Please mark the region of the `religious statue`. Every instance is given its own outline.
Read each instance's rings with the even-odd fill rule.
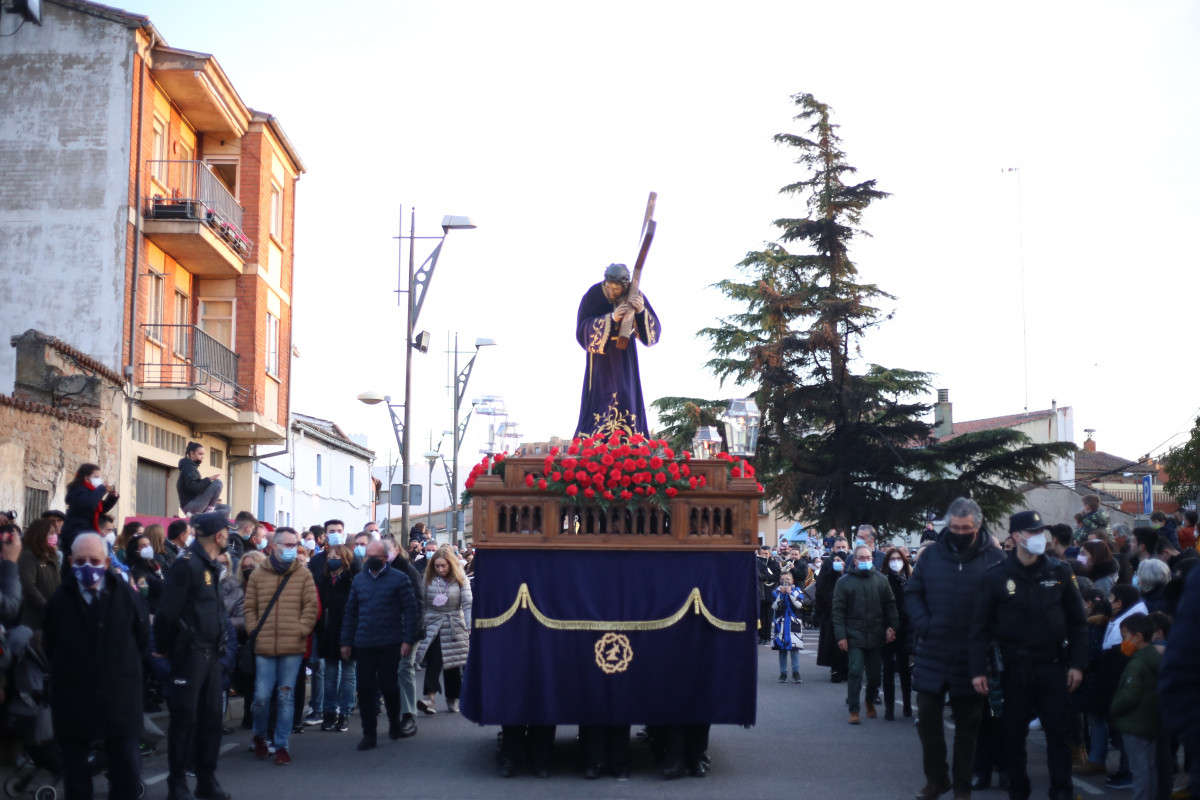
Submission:
[[[609,436],[615,433],[649,435],[647,420],[641,386],[636,342],[652,347],[661,337],[661,325],[651,305],[636,287],[630,292],[631,273],[625,264],[612,264],[604,271],[604,279],[590,287],[581,300],[577,316],[577,341],[587,353],[587,365],[584,377],[580,413],[575,436]],[[634,324],[626,348],[619,345],[621,322],[631,315]]]

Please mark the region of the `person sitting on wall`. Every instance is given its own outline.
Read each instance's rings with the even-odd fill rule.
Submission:
[[[215,511],[229,516],[232,507],[218,503],[223,487],[221,479],[215,474],[207,478],[202,478],[199,471],[199,465],[203,463],[206,449],[200,443],[192,441],[187,444],[185,457],[180,460],[178,467],[180,473],[177,483],[180,507],[187,515]]]

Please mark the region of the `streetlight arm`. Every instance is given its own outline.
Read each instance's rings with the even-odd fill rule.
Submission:
[[[395,408],[403,408],[403,404],[394,404],[389,402],[387,405],[398,447],[403,452],[404,423],[396,412]]]
[[[473,369],[473,366],[478,355],[478,349],[460,372],[456,375],[456,390],[455,405],[460,408],[466,392],[466,388]],[[465,429],[465,421],[463,426]],[[468,413],[468,420],[470,415]]]
[[[436,264],[444,243],[445,235],[442,240],[414,274],[411,287],[412,291],[411,299],[412,303],[412,326],[416,326],[423,303],[424,298],[428,290]]]

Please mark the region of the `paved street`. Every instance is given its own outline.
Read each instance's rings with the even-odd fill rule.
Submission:
[[[807,636],[810,645],[801,658],[802,686],[777,683],[776,653],[759,647],[758,725],[751,730],[724,726],[713,727],[710,750],[714,770],[704,779],[662,780],[654,766],[648,747],[638,739],[632,746],[632,778],[585,781],[578,770],[574,728],[559,728],[553,777],[541,781],[525,774],[506,781],[495,776],[494,757],[497,728],[476,726],[459,716],[445,713],[419,719],[419,734],[395,743],[382,736],[379,748],[364,754],[354,750],[360,735],[355,724],[348,733],[323,733],[313,726],[291,740],[292,766],[284,767],[256,761],[248,750],[250,734],[240,730],[226,737],[219,778],[238,800],[256,797],[327,798],[350,800],[393,797],[418,798],[556,798],[566,795],[583,798],[777,798],[910,798],[923,783],[918,740],[911,720],[900,717],[895,721],[867,720],[860,726],[847,725],[843,684],[830,684],[827,670],[815,666],[815,637]],[[165,757],[156,754],[143,763],[149,798],[165,797]],[[1044,796],[1047,784],[1042,740],[1036,732],[1030,739],[1035,797]],[[1081,796],[1129,797],[1129,792],[1103,789],[1103,779],[1076,780]],[[974,796],[999,800],[1007,795],[994,789]]]

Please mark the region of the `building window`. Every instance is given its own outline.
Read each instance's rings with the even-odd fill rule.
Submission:
[[[282,236],[283,218],[283,194],[281,189],[273,183],[271,187],[270,200],[270,210],[269,229],[270,235],[277,240],[281,240]]]
[[[26,487],[25,494],[25,498],[24,517],[21,522],[26,527],[33,521],[38,519],[48,509],[49,491],[30,487]]]
[[[223,451],[211,447],[208,451],[210,466],[217,469],[223,469],[224,456]]]
[[[316,483],[319,487],[322,485],[322,458],[321,454],[316,454]]]
[[[266,373],[277,378],[279,374],[279,319],[267,312],[266,319]]]
[[[178,327],[174,327],[174,335],[173,350],[176,355],[182,358],[187,358],[189,354],[189,328],[184,326],[191,326],[191,311],[190,298],[184,293],[176,291],[174,301],[174,324]]]
[[[768,516],[768,508],[766,500],[759,500],[759,516]]]
[[[168,506],[169,467],[138,458],[137,464],[136,479],[135,512],[140,515],[163,517],[167,516]],[[178,497],[173,501],[178,506]]]
[[[232,348],[234,335],[234,301],[230,299],[213,299],[209,300],[201,300],[199,312],[201,329],[219,343],[227,348]]]
[[[153,121],[153,130],[152,153],[151,176],[166,189],[167,177],[167,157],[167,123],[156,116]]]
[[[160,327],[163,323],[165,295],[165,276],[159,273],[149,272],[149,290],[147,320],[148,326],[147,335],[156,340],[161,342],[164,338]]]
[[[354,493],[355,477],[355,470],[353,465],[349,465],[349,493],[352,497]]]

